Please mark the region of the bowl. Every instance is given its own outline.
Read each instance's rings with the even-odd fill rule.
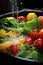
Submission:
[[[15,64],[29,64],[40,63],[38,64],[43,63],[42,61],[33,60],[21,58],[19,57],[9,55],[2,52],[0,52],[0,57],[1,55],[0,59],[1,57],[1,62],[6,63],[5,62],[7,63],[10,64],[8,63],[12,64],[10,63]],[[25,9],[24,9],[20,11],[17,11],[6,13],[2,15],[0,15],[0,19],[4,17],[7,17],[12,16],[16,18],[21,15],[26,16],[29,12],[33,12],[37,14],[38,16],[43,15],[43,11],[37,10]],[[4,62],[3,62],[3,61],[4,61]]]

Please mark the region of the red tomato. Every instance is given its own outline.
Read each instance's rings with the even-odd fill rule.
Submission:
[[[40,25],[43,26],[43,16],[39,16],[40,21]]]
[[[40,37],[38,40],[37,38],[37,42],[34,44],[34,48],[35,47],[39,49],[43,47],[43,41]]]
[[[39,32],[39,37],[42,38],[43,38],[43,27]]]
[[[34,40],[36,40],[38,38],[38,34],[39,34],[37,30],[35,30],[28,35]]]
[[[15,55],[19,52],[19,48],[17,44],[14,44],[9,47],[11,49],[10,53],[13,55]]]
[[[28,37],[25,39],[25,43],[31,45],[33,41],[32,40],[30,37]]]
[[[16,19],[20,22],[22,20],[26,21],[26,18],[24,16],[20,16]]]

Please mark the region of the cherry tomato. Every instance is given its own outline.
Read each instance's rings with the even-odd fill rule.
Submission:
[[[14,44],[9,47],[11,49],[10,53],[13,55],[16,55],[19,51],[19,46],[16,44]]]
[[[26,21],[26,18],[24,16],[20,16],[16,19],[20,22],[22,20]]]
[[[43,16],[39,16],[40,21],[40,25],[43,26]]]
[[[33,41],[32,40],[30,37],[28,37],[25,39],[25,43],[31,45]]]
[[[29,34],[29,36],[33,39],[31,40],[36,40],[39,36],[39,34],[37,30],[34,30],[34,31]]]
[[[43,38],[43,27],[39,32],[39,37],[42,38]]]
[[[34,47],[39,48],[37,49],[41,49],[43,46],[43,40],[40,38],[38,38],[36,44],[35,42]]]

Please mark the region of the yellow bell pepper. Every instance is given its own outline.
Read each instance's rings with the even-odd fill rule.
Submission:
[[[36,17],[38,16],[34,13],[31,12],[27,14],[27,20],[31,20],[35,17]]]

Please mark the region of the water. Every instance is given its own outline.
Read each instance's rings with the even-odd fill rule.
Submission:
[[[19,43],[20,38],[21,39],[25,39],[26,36],[22,35],[14,37],[8,39],[6,42],[13,43]]]

